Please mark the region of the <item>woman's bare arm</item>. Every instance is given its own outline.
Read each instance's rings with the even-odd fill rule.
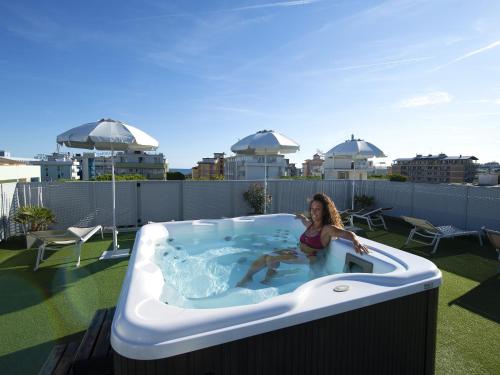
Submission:
[[[343,238],[349,240],[353,243],[354,250],[359,254],[363,255],[364,254],[368,254],[369,252],[368,248],[360,242],[358,236],[353,232],[331,225],[332,226],[328,226],[329,234],[333,237],[338,237]]]
[[[296,219],[300,219],[304,226],[308,227],[311,223],[311,221],[301,213],[295,213],[295,217]]]

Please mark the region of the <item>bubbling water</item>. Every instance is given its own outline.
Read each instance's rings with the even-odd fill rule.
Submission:
[[[294,233],[287,229],[278,228],[258,233],[246,233],[222,236],[217,239],[208,239],[204,241],[186,238],[182,239],[170,238],[163,243],[156,244],[155,258],[163,273],[165,282],[161,299],[166,303],[185,308],[212,308],[251,304],[260,302],[271,297],[290,292],[309,280],[323,275],[321,270],[311,268],[308,264],[287,264],[282,262],[273,278],[266,284],[262,283],[267,269],[265,268],[254,275],[253,280],[244,286],[246,288],[235,287],[237,283],[246,273],[253,262],[263,255],[284,249],[297,249],[299,233]]]

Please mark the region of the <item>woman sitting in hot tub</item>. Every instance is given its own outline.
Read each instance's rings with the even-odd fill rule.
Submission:
[[[352,241],[354,250],[361,255],[368,253],[368,249],[361,243],[355,233],[343,229],[343,225],[339,214],[333,202],[330,197],[323,193],[316,193],[310,203],[310,220],[301,214],[297,214],[296,218],[301,220],[306,229],[300,238],[300,247],[296,248],[277,250],[269,254],[264,255],[255,261],[242,279],[235,286],[240,287],[251,281],[254,274],[267,267],[267,272],[263,282],[269,282],[281,262],[288,263],[301,263],[312,264],[317,261],[318,255],[321,255],[329,245],[330,241],[339,237]]]

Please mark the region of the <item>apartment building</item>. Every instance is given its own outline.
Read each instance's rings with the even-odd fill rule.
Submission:
[[[353,159],[353,157],[347,156],[327,156],[323,167],[324,173],[324,179],[329,180],[343,179],[354,180],[367,180],[368,160],[366,159]]]
[[[266,158],[262,155],[250,155],[240,154],[225,158],[224,175],[226,180],[263,180],[265,172],[264,170],[265,164],[267,167],[267,179],[278,179],[284,176],[290,176],[293,170],[296,174],[297,172],[294,165],[290,164],[288,159],[285,159],[284,155],[268,155]]]
[[[202,161],[197,162],[197,166],[192,168],[192,179],[218,179],[224,177],[224,169],[225,153],[214,153],[214,156],[211,158],[202,158]]]
[[[46,182],[57,181],[63,179],[68,180],[76,180],[80,179],[80,162],[72,157],[70,153],[53,153],[49,155],[37,155],[41,159],[30,163],[40,167],[41,180]]]
[[[117,153],[114,160],[115,164],[115,175],[122,175],[139,174],[150,180],[165,180],[168,169],[168,163],[162,153],[154,154],[150,154],[143,151],[126,151]],[[78,160],[81,166],[81,180],[91,180],[98,176],[102,175],[111,174],[111,156],[100,156],[92,152],[75,155],[75,159]]]
[[[393,174],[400,174],[407,177],[409,181],[414,182],[437,183],[456,183],[473,182],[477,166],[475,162],[479,159],[473,156],[449,156],[442,153],[438,155],[426,155],[428,156],[418,155],[413,158],[401,158],[394,160],[391,170]]]
[[[316,176],[323,177],[324,172],[323,167],[324,161],[319,154],[314,154],[312,159],[306,159],[303,164],[302,162],[303,172],[303,176]]]
[[[285,176],[295,177],[300,176],[301,170],[297,168],[296,167],[295,163],[290,163],[290,160],[285,158],[284,160],[285,162]]]

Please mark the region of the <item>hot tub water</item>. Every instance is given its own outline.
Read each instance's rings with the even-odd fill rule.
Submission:
[[[256,233],[227,233],[209,236],[202,239],[189,237],[174,237],[155,245],[155,261],[162,270],[165,282],[161,299],[166,303],[185,308],[205,308],[224,307],[257,303],[274,296],[291,292],[304,283],[330,273],[325,268],[325,259],[319,256],[315,265],[281,263],[276,274],[269,283],[263,283],[267,267],[254,275],[253,280],[243,288],[234,287],[245,274],[253,262],[264,254],[283,249],[298,248],[300,231],[283,228],[270,229]]]

